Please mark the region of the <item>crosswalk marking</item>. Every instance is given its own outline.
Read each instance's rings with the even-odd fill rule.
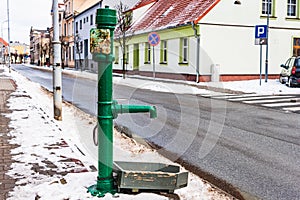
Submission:
[[[200,96],[207,97],[214,99],[225,100],[233,102],[242,102],[248,104],[253,104],[276,109],[281,109],[292,112],[300,113],[300,95],[294,94],[271,95],[257,94],[252,93],[242,94],[231,94],[221,93],[215,92],[217,93],[205,94],[204,94]]]
[[[288,108],[283,108],[283,110],[292,111],[300,111],[300,107],[286,107]]]
[[[271,107],[276,107],[291,106],[300,105],[300,102],[296,103],[290,102],[288,103],[279,103],[265,104],[261,104],[262,106]]]
[[[298,102],[300,102],[300,98],[292,98],[294,99],[288,98],[290,99],[273,99],[261,100],[257,100],[243,101],[245,103],[252,104],[256,104],[271,103],[285,102],[289,101],[287,102],[291,102],[291,100]]]
[[[226,99],[237,98],[248,97],[259,96],[256,94],[245,94],[241,95],[228,95],[216,96],[213,98],[218,99]]]
[[[229,99],[231,98],[227,99],[230,101],[236,101],[251,100],[266,99],[272,99],[283,98],[283,96],[275,96],[261,95],[263,96],[251,97],[245,97],[239,98]],[[296,97],[294,96],[284,96],[284,98],[292,97]]]
[[[203,97],[211,97],[215,98],[219,96],[232,96],[230,95],[234,96],[234,94],[230,94],[218,92],[212,92],[214,93],[202,94],[200,95]]]

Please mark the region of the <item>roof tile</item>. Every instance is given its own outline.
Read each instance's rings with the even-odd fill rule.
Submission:
[[[145,31],[158,30],[167,27],[183,25],[189,22],[198,21],[202,17],[221,0],[141,0],[133,7],[135,8],[142,4],[146,5],[146,3],[156,1],[143,17],[134,24],[132,28],[135,31]]]

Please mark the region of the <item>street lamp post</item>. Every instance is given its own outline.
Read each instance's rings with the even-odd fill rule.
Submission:
[[[9,73],[10,71],[11,73],[11,59],[10,44],[10,23],[9,18],[10,20],[9,15],[9,0],[7,0],[7,14],[8,30],[8,52],[9,50],[8,55],[9,62],[8,60]]]
[[[62,79],[61,58],[61,43],[59,39],[59,25],[58,4],[58,0],[53,0],[53,6],[52,4],[53,14],[53,40],[52,42],[54,51],[53,62],[53,89],[54,109],[54,118],[57,120],[62,121]]]
[[[268,80],[268,55],[269,47],[268,49],[269,45],[269,26],[270,10],[271,12],[270,8],[270,4],[271,0],[267,0],[267,32],[266,36],[267,34],[266,41],[266,53],[265,68],[265,82],[269,81]]]

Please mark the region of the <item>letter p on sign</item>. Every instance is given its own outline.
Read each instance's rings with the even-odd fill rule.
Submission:
[[[258,25],[256,26],[255,27],[255,38],[267,38],[267,29],[268,29],[267,25]]]

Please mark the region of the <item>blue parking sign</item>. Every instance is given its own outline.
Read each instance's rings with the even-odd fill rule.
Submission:
[[[263,38],[267,38],[267,36],[268,26],[266,25],[256,25],[255,28],[255,38],[258,39]]]

